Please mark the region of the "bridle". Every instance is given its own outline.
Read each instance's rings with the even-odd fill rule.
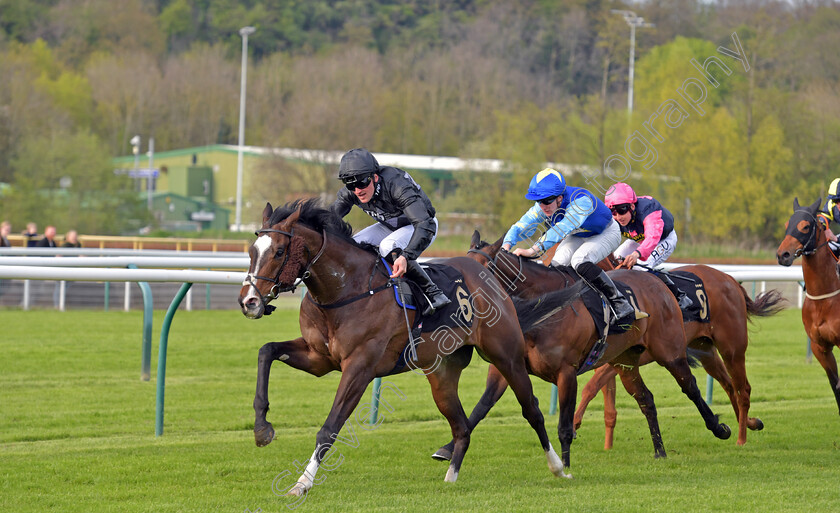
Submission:
[[[292,242],[295,236],[293,230],[289,232],[282,230],[270,228],[264,228],[254,233],[258,236],[269,233],[277,233],[289,237],[290,242],[285,251],[285,257],[276,274],[273,278],[259,275],[248,275],[245,281],[259,292],[255,280],[262,280],[267,281],[273,284],[268,294],[259,296],[263,304],[264,309],[268,309],[268,303],[277,297],[280,293],[292,291],[296,289],[298,279],[303,281],[311,276],[309,269],[316,263],[323,254],[327,245],[327,231],[322,231],[323,242],[321,248],[313,259],[309,260],[309,249],[304,244],[303,248],[306,250],[308,263],[302,269],[294,280],[291,280],[291,284],[283,286],[280,282],[280,277],[288,264],[291,251]]]
[[[509,251],[501,249],[496,253],[495,257],[491,257],[488,253],[478,248],[470,248],[467,253],[473,253],[481,255],[488,260],[487,268],[491,270],[497,277],[505,274],[497,261],[504,252],[517,259],[518,264],[518,268],[514,277],[500,281],[505,281],[505,293],[511,295],[516,289],[516,282],[523,282],[527,279],[527,275],[523,272],[524,262],[528,258],[520,255],[516,255]],[[566,287],[568,286],[570,275],[560,269],[561,267],[550,266],[547,268],[557,271],[564,278]]]
[[[803,234],[796,229],[792,216],[789,226],[787,235],[789,235],[799,242],[803,246],[794,252],[794,258],[801,256],[799,255],[809,256],[815,254],[819,249],[828,244],[828,240],[816,246],[816,244],[819,222],[815,215],[806,210],[799,210],[794,213],[802,213],[805,217],[810,218],[809,223],[809,229],[807,234]],[[806,291],[805,295],[808,299],[815,300],[827,299],[840,294],[840,288],[829,293],[815,296],[810,294]],[[829,249],[828,253],[838,262],[838,257]],[[812,249],[808,248],[813,245]]]
[[[807,234],[803,234],[795,228],[795,224],[792,217],[789,226],[788,234],[800,243],[803,246],[794,252],[794,259],[802,255],[807,256],[815,254],[819,249],[828,244],[828,240],[818,245],[816,244],[819,222],[816,216],[807,210],[799,210],[795,213],[800,213],[808,219],[809,227]],[[837,260],[832,251],[828,252]]]

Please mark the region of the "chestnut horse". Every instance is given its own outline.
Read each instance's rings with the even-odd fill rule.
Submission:
[[[627,284],[634,292],[638,310],[649,313],[650,317],[636,320],[627,332],[607,336],[607,349],[592,365],[596,367],[608,362],[617,366],[623,383],[636,400],[647,420],[657,458],[666,456],[660,432],[652,393],[646,387],[639,373],[639,359],[644,350],[671,373],[685,395],[694,403],[704,420],[706,426],[717,438],[726,439],[731,435],[730,427],[720,423],[703,399],[689,367],[681,312],[676,300],[662,281],[650,273],[624,270],[610,272],[611,278]],[[531,329],[523,328],[528,348],[526,354],[530,373],[558,386],[559,423],[558,432],[564,465],[570,465],[570,446],[574,435],[573,418],[577,393],[577,376],[601,335],[582,300],[578,300],[556,313],[551,320]],[[491,245],[480,240],[480,234],[475,231],[469,255],[490,269],[505,284],[507,293],[524,298],[534,297],[572,285],[576,280],[571,271],[547,267],[501,250],[502,239]],[[491,366],[488,374],[486,391],[470,415],[470,426],[474,427],[500,398],[507,385],[498,371]],[[453,441],[432,455],[437,459],[448,459]]]
[[[526,368],[524,339],[519,326],[539,323],[580,291],[569,290],[547,296],[518,308],[510,298],[502,294],[500,284],[477,261],[464,257],[440,260],[463,274],[464,297],[459,297],[463,318],[473,326],[448,326],[445,336],[426,334],[408,347],[409,330],[406,312],[396,304],[389,277],[378,255],[354,242],[351,226],[312,200],[293,203],[273,210],[269,203],[264,209],[262,227],[249,251],[251,263],[239,297],[242,313],[255,320],[274,309],[267,304],[280,292],[293,289],[298,278],[306,284],[308,293],[300,308],[299,322],[302,336],[290,341],[267,343],[259,350],[254,432],[257,446],[266,446],[275,437],[272,425],[267,421],[269,372],[272,362],[276,360],[319,377],[335,370],[342,372],[333,405],[316,438],[316,447],[304,472],[288,493],[299,496],[311,489],[318,468],[373,378],[418,369],[426,373],[436,405],[449,422],[455,442],[453,456],[444,481],[455,482],[470,441],[470,429],[457,393],[460,373],[470,361],[473,346],[497,368],[513,389],[525,417],[538,436],[553,474],[566,477],[561,460],[550,444]]]
[[[760,296],[753,301],[741,285],[727,274],[705,265],[687,265],[672,270],[689,272],[699,277],[704,284],[706,296],[698,295],[701,307],[708,310],[709,322],[685,322],[685,331],[691,355],[698,359],[708,374],[718,381],[730,400],[739,424],[737,446],[746,443],[746,429],[761,430],[764,426],[760,419],[749,416],[751,387],[747,378],[745,366],[745,354],[748,343],[747,323],[755,316],[764,317],[771,316],[783,309],[783,298],[777,290],[772,290]],[[579,429],[586,408],[599,389],[603,389],[604,396],[605,438],[605,449],[611,449],[616,421],[615,396],[615,368],[604,366],[597,370],[584,387],[575,417],[575,427]],[[650,355],[644,353],[640,359],[641,366],[652,361]]]
[[[802,269],[806,292],[802,310],[802,318],[805,330],[810,340],[811,350],[826,372],[835,399],[840,411],[840,383],[837,364],[833,352],[834,346],[840,347],[840,282],[836,269],[836,259],[827,244],[825,220],[819,216],[822,197],[808,207],[801,207],[796,198],[793,203],[794,211],[787,224],[785,236],[776,253],[778,263],[784,266],[790,266],[797,257],[802,255]]]

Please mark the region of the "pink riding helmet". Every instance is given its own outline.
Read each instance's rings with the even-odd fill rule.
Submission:
[[[615,205],[636,203],[637,197],[632,188],[627,183],[619,182],[612,185],[605,195],[605,202],[606,206],[611,207]]]

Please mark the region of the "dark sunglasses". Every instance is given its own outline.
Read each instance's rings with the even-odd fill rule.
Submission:
[[[549,205],[556,201],[556,200],[558,196],[551,196],[553,197],[546,198],[539,200],[539,203],[543,205]]]
[[[611,207],[610,206],[610,211],[614,214],[624,215],[625,214],[631,210],[631,205],[629,204],[618,204],[620,205],[615,205]]]
[[[359,177],[359,176],[349,178],[342,180],[348,190],[353,191],[358,188],[359,189],[363,189],[369,186],[373,178],[372,174],[363,176]]]

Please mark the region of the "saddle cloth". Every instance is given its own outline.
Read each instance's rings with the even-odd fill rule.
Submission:
[[[472,326],[474,315],[470,291],[464,281],[463,275],[454,268],[441,264],[422,265],[428,275],[451,301],[447,306],[437,310],[430,316],[424,318],[418,305],[428,304],[428,300],[420,288],[416,283],[405,280],[397,280],[393,287],[396,302],[401,308],[405,304],[405,308],[417,311],[411,330],[410,336],[395,365],[385,376],[401,372],[412,357],[414,346],[418,343],[422,333],[432,332],[442,327],[447,327],[459,328]],[[390,274],[390,268],[387,263],[383,260]]]
[[[396,302],[402,307],[404,299],[406,308],[419,311],[414,324],[421,326],[421,332],[431,332],[442,326],[463,327],[471,327],[474,317],[470,298],[471,292],[464,281],[463,275],[453,267],[441,264],[424,264],[422,266],[432,280],[450,300],[450,304],[438,310],[430,316],[421,318],[420,312],[429,302],[418,285],[413,282],[405,280],[398,280],[393,287]],[[390,267],[386,264],[390,274]]]
[[[682,311],[684,322],[693,322],[710,323],[708,303],[708,297],[702,280],[696,275],[692,273],[684,271],[672,271],[668,273],[679,290],[683,291],[692,300],[692,306]]]

